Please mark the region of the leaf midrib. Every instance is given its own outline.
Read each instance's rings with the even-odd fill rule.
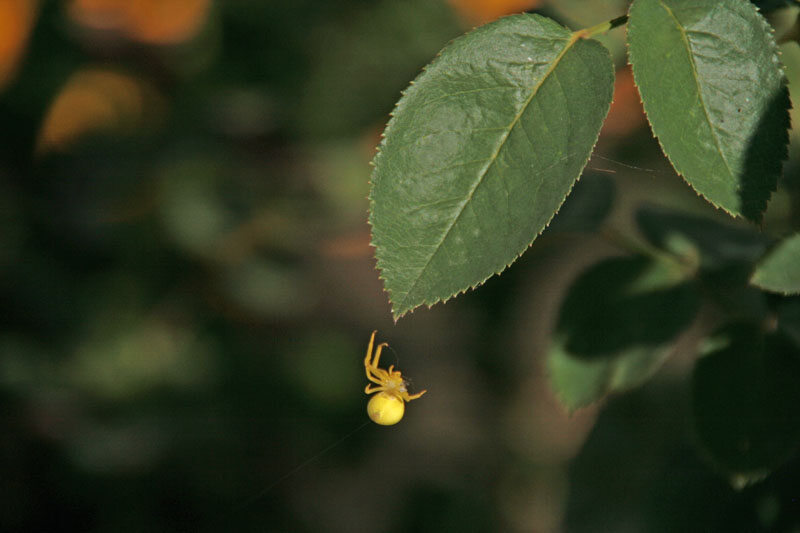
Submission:
[[[443,233],[441,238],[414,280],[401,301],[396,304],[403,309],[408,298],[424,275],[434,258],[439,252],[444,242],[470,202],[475,192],[482,182],[489,171],[495,163],[500,152],[529,105],[544,83],[553,72],[566,53],[582,35],[580,32],[573,32],[562,49],[539,81],[534,85],[528,98],[525,100],[506,131],[501,137],[496,148],[490,156],[484,169],[479,173],[477,178],[452,221]]]
[[[736,177],[722,149],[721,143],[711,119],[700,84],[699,75],[694,58],[693,52],[684,27],[675,15],[671,8],[664,3],[663,0],[658,0],[661,6],[673,20],[680,33],[688,54],[693,76],[697,90],[699,101],[709,128],[717,150],[728,172],[729,176]]]

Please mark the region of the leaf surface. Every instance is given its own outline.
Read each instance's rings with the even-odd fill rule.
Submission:
[[[796,234],[781,242],[760,261],[751,279],[753,284],[763,289],[773,292],[784,294],[800,294],[800,234]]]
[[[700,194],[714,205],[733,215],[759,221],[776,186],[787,151],[789,119],[789,97],[774,41],[769,26],[753,5],[745,0],[637,0],[631,5],[628,32],[629,58],[649,122],[665,153],[677,171]]]
[[[661,249],[680,256],[681,250],[674,246],[682,241],[689,244],[699,256],[701,268],[709,270],[729,269],[732,265],[744,264],[747,269],[751,269],[754,262],[763,255],[768,241],[763,235],[748,224],[740,224],[724,218],[720,221],[707,217],[655,206],[645,206],[637,211],[636,220],[639,230],[650,243]]]
[[[548,366],[551,382],[561,402],[570,410],[586,406],[609,393],[622,391],[640,385],[655,373],[669,354],[669,344],[692,320],[698,308],[697,286],[684,280],[687,274],[674,264],[662,261],[653,261],[643,257],[611,258],[595,265],[580,276],[570,289],[562,306],[553,344],[548,355]]]
[[[797,406],[800,402],[800,360],[795,346],[789,344],[784,337],[776,335],[763,335],[754,326],[747,324],[734,324],[717,333],[712,341],[718,346],[698,361],[693,372],[692,382],[694,423],[699,442],[713,462],[728,472],[733,483],[740,486],[762,478],[771,470],[787,460],[800,446],[800,418],[797,413]]]
[[[608,51],[595,41],[583,39],[549,19],[536,15],[517,15],[483,26],[449,44],[409,87],[395,109],[374,162],[369,216],[378,265],[397,318],[423,303],[431,305],[478,285],[513,262],[546,226],[572,188],[588,160],[609,107],[613,90],[613,70]]]

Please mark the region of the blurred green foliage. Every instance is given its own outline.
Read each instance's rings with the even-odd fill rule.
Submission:
[[[230,0],[212,2],[197,33],[175,44],[140,43],[113,30],[92,31],[69,16],[68,2],[42,2],[15,77],[0,91],[0,391],[1,531],[560,531],[790,530],[798,527],[800,465],[795,458],[764,481],[737,491],[697,456],[689,395],[692,342],[685,340],[647,387],[568,417],[556,404],[543,374],[543,359],[565,290],[584,269],[616,251],[586,228],[600,219],[669,248],[677,240],[652,236],[633,216],[645,197],[656,197],[663,208],[693,210],[699,201],[659,165],[660,156],[647,131],[639,128],[597,148],[609,161],[596,159],[548,232],[508,273],[436,310],[421,310],[393,326],[368,243],[366,218],[369,165],[380,130],[401,90],[440,47],[467,28],[447,2],[380,0],[270,2]],[[385,356],[429,394],[409,406],[403,423],[389,429],[366,424],[362,359],[370,331],[377,328],[393,347]],[[54,104],[78,74],[89,70],[116,87],[129,87],[107,116],[104,92],[85,85],[67,108],[76,121],[56,124],[69,134],[60,148],[36,151]],[[797,343],[797,300],[766,298],[764,310],[778,309],[779,332]],[[732,246],[747,255],[772,234],[741,245],[710,236],[707,246]],[[683,246],[714,262],[701,236],[687,234]],[[741,278],[741,269],[708,269],[718,283]],[[112,119],[92,129],[80,119],[99,116]],[[784,179],[797,182],[794,159]]]

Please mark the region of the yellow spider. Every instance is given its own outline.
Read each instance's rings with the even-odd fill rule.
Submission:
[[[373,357],[372,353],[375,335],[378,331],[373,331],[369,343],[364,363],[367,379],[372,382],[365,387],[365,394],[379,393],[371,398],[368,403],[367,412],[372,421],[381,425],[392,425],[398,423],[403,417],[405,408],[404,403],[418,398],[428,391],[424,390],[416,394],[410,395],[407,390],[406,383],[399,370],[394,370],[394,365],[389,366],[388,370],[380,369],[378,365],[382,349],[389,345],[383,342],[377,346]]]

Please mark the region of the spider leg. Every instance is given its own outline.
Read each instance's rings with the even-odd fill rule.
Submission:
[[[377,346],[377,348],[371,366],[376,369],[378,368],[381,352],[382,354],[382,349],[389,345],[386,343],[382,343]]]
[[[384,383],[392,377],[392,374],[389,374],[386,370],[379,368],[375,367],[369,369],[370,374],[377,379],[382,383]]]
[[[365,393],[367,394],[371,394],[375,392],[378,392],[382,390],[385,390],[383,386],[375,387],[374,388],[372,384],[368,384],[365,388]]]
[[[420,397],[428,391],[424,390],[420,392],[412,395],[409,395],[407,392],[405,395],[406,397],[404,398],[406,402],[416,399]]]
[[[368,346],[366,354],[364,361],[365,369],[367,378],[374,381],[371,377],[370,368],[372,366],[371,361],[372,352],[373,348],[374,340],[377,330],[373,330]]]
[[[368,370],[367,375],[368,380],[379,385],[383,384],[385,380],[381,380],[379,375],[375,375],[370,371],[372,370]]]

